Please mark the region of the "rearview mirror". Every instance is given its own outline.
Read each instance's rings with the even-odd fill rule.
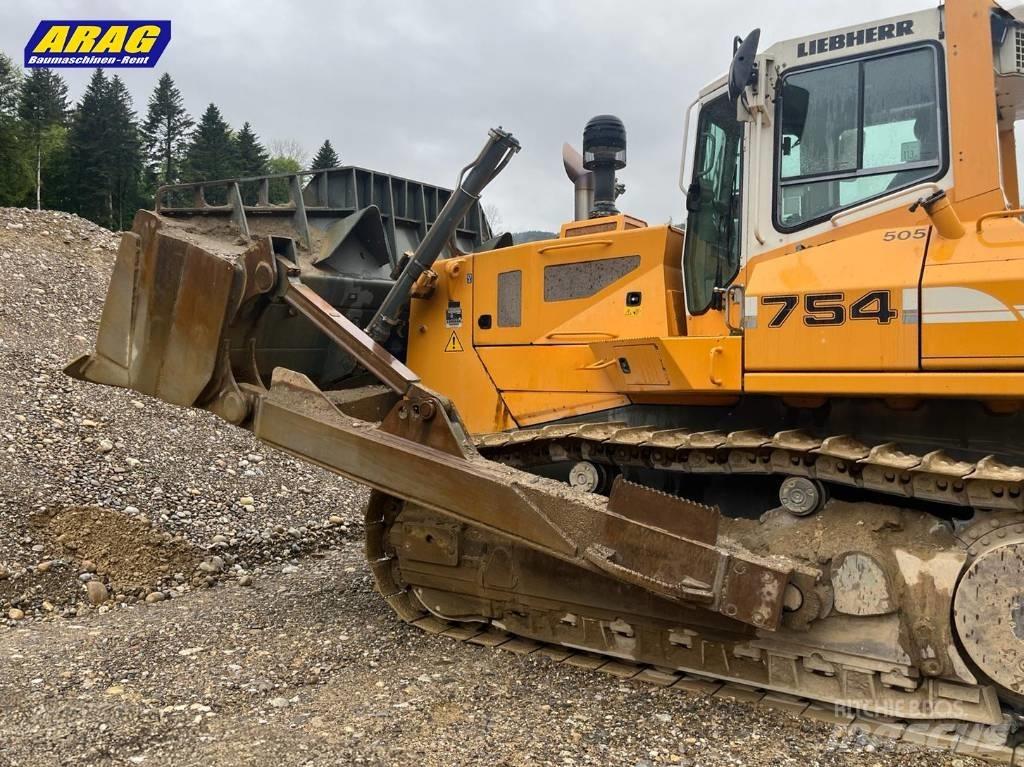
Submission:
[[[731,102],[735,103],[743,91],[752,81],[755,71],[756,57],[760,34],[760,29],[755,29],[745,38],[735,37],[733,56],[729,69],[728,82],[728,96]]]

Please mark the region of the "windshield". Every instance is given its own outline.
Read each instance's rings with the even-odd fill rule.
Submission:
[[[688,215],[684,251],[684,269],[688,310],[692,314],[701,314],[714,303],[714,288],[729,285],[739,269],[743,124],[736,119],[736,107],[724,95],[705,104],[699,115],[695,149],[694,169],[687,194]]]

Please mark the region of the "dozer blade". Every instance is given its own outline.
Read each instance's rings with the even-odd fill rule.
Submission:
[[[464,523],[478,526],[577,566],[629,582],[665,598],[717,612],[741,623],[770,630],[782,624],[784,604],[817,605],[817,599],[800,600],[799,591],[815,588],[820,574],[786,558],[763,559],[717,536],[717,511],[620,483],[610,500],[489,461],[477,454],[452,404],[420,384],[415,374],[303,283],[293,262],[274,254],[270,237],[232,248],[194,241],[180,228],[163,229],[155,216],[139,214],[133,232],[124,236],[103,314],[95,353],[72,362],[66,372],[84,380],[131,388],[178,405],[203,407],[251,430],[265,442],[349,478]],[[390,411],[378,424],[346,414],[360,412],[358,398],[322,391],[303,373],[277,367],[267,387],[253,368],[250,342],[269,306],[283,304],[300,314],[393,392]]]
[[[82,380],[129,388],[181,406],[195,406],[212,378],[224,332],[229,307],[238,302],[239,281],[244,275],[232,258],[219,258],[177,236],[164,235],[160,218],[148,212],[138,213],[132,232],[123,234],[103,310],[95,352],[74,361],[65,372]],[[264,243],[258,243],[239,257],[239,261],[257,260],[266,266],[252,272],[264,275],[264,289],[273,285],[273,263]]]

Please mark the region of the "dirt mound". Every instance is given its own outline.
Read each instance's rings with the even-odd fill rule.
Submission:
[[[153,586],[175,573],[191,573],[202,556],[201,550],[180,538],[174,538],[168,533],[155,530],[144,518],[132,518],[122,513],[98,507],[72,507],[41,517],[42,535],[51,538],[78,563],[92,563],[98,576],[105,576],[116,590],[128,591]]]

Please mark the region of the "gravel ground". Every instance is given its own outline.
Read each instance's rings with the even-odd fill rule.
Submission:
[[[118,237],[67,214],[0,208],[0,621],[0,765],[77,764],[196,765],[200,764],[575,765],[954,765],[983,764],[952,755],[923,752],[741,704],[621,681],[533,656],[520,657],[424,634],[399,622],[375,594],[361,553],[363,489],[269,449],[206,413],[179,410],[129,392],[80,384],[61,375],[63,364],[91,348]]]

